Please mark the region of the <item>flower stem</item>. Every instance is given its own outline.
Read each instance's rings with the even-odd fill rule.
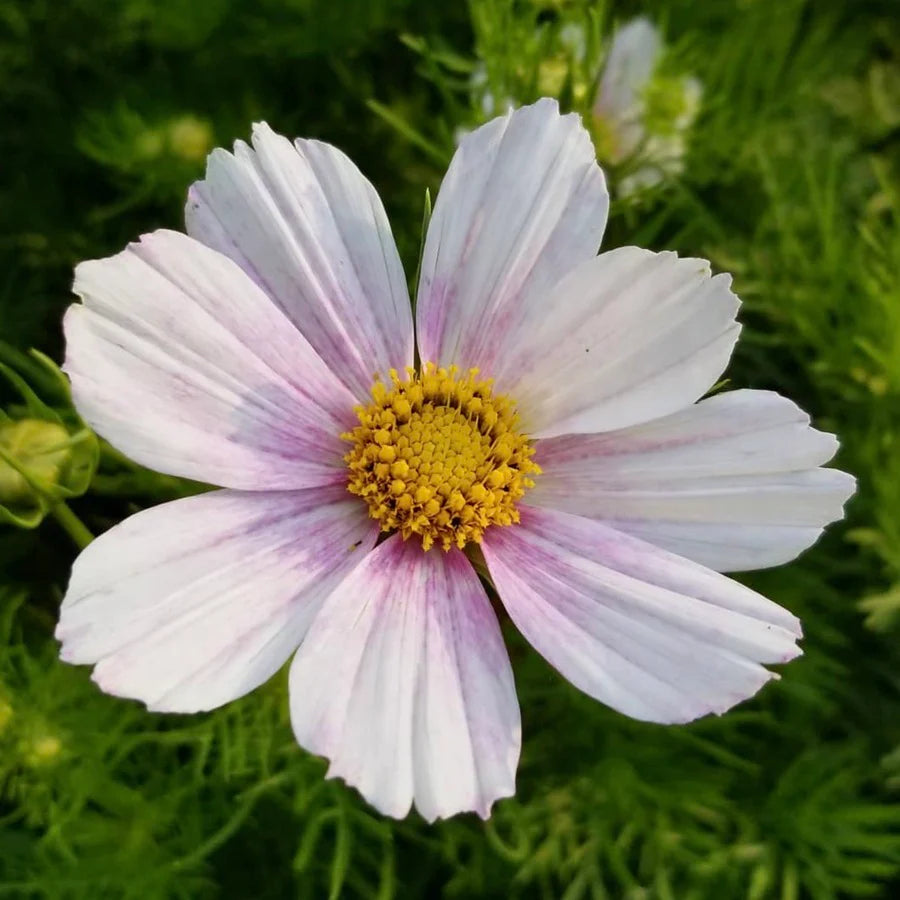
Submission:
[[[51,512],[58,523],[67,533],[78,547],[83,550],[94,540],[94,536],[63,500],[52,506]]]

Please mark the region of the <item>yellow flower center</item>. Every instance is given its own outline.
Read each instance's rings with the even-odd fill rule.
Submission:
[[[373,403],[356,409],[360,424],[341,437],[354,445],[345,457],[350,471],[348,490],[366,501],[371,517],[380,520],[382,531],[399,531],[405,540],[417,534],[425,551],[438,544],[448,551],[454,545],[461,549],[469,542],[479,542],[487,526],[507,525],[520,521],[516,505],[541,469],[531,460],[534,450],[528,438],[517,431],[518,418],[509,396],[492,394],[491,380],[479,380],[476,368],[461,377],[456,367],[438,368],[429,362],[419,374],[409,368],[403,381],[395,370],[390,371],[391,387],[377,380],[372,389]]]

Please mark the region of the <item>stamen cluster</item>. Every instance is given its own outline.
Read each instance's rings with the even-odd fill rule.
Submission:
[[[383,531],[399,531],[405,540],[416,534],[426,551],[437,543],[445,550],[480,541],[485,529],[492,525],[507,525],[520,521],[516,505],[541,469],[531,460],[534,450],[528,439],[517,431],[518,418],[509,397],[492,395],[491,380],[478,380],[477,368],[460,377],[457,367],[439,368],[428,362],[419,373],[408,367],[404,381],[395,370],[390,371],[391,386],[377,380],[372,389],[373,403],[356,409],[360,424],[341,437],[354,445],[345,457],[350,471],[348,490],[366,500],[371,517],[379,520]]]

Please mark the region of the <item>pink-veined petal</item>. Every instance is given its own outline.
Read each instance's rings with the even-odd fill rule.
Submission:
[[[522,506],[520,525],[487,530],[481,546],[494,583],[508,614],[532,645],[577,688],[633,718],[663,723],[686,722],[712,712],[721,713],[756,693],[774,675],[759,663],[785,662],[799,654],[800,624],[790,613],[749,589],[717,573],[592,520],[550,510]]]
[[[69,308],[65,321],[67,344],[65,370],[71,379],[75,405],[88,423],[122,452],[150,468],[227,487],[254,490],[309,487],[343,480],[345,446],[338,436],[354,424],[354,397],[331,373],[302,336],[237,265],[224,256],[177,232],[157,231],[110,258],[81,263],[76,270],[74,290],[84,301]]]
[[[497,622],[486,595],[468,560],[459,550],[422,552],[420,543],[395,535],[377,547],[324,604],[295,658],[290,675],[292,723],[300,745],[330,760],[329,776],[343,778],[384,814],[403,818],[413,804],[428,821],[472,809],[487,818],[494,800],[512,795],[520,744],[520,719],[511,668]]]
[[[613,430],[655,419],[688,406],[709,390],[726,367],[741,327],[734,320],[740,302],[730,289],[731,277],[723,274],[712,277],[706,260],[679,258],[672,252],[656,253],[634,247],[624,247],[603,254],[577,268],[544,297],[527,318],[508,323],[501,356],[491,373],[499,388],[517,400],[525,429],[537,437]]]
[[[321,141],[299,140],[293,144],[261,122],[253,127],[252,148],[242,141],[236,142],[233,155],[219,148],[210,155],[205,180],[193,184],[186,207],[187,233],[235,260],[273,300],[360,401],[367,401],[375,374],[413,364],[412,317],[405,277],[386,215],[376,191],[344,153]]]
[[[738,571],[778,565],[791,560],[817,539],[826,525],[842,516],[843,505],[854,491],[854,479],[842,471],[817,468],[833,457],[838,445],[834,436],[810,428],[809,416],[788,399],[767,391],[739,390],[710,397],[673,415],[623,430],[590,435],[566,435],[538,442],[534,459],[544,470],[528,497],[528,503],[593,518],[718,571]]]
[[[76,559],[56,634],[62,643],[61,658],[73,664],[96,664],[92,677],[106,693],[143,701],[152,711],[189,712],[213,709],[251,691],[275,673],[299,645],[313,617],[336,584],[364,559],[377,538],[377,524],[366,517],[365,507],[338,486],[299,491],[246,493],[224,490],[179,500],[137,513],[98,538]]]
[[[429,226],[423,254],[417,305],[418,342],[422,360],[464,368],[479,367],[485,376],[494,376],[496,363],[507,349],[506,332],[521,322],[554,314],[545,302],[548,290],[573,267],[596,255],[606,222],[609,195],[588,134],[576,114],[560,115],[556,101],[545,99],[487,123],[462,140],[443,181]]]

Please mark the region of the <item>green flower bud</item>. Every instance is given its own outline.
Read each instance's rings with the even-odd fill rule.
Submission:
[[[20,374],[4,363],[0,363],[0,374],[21,394],[22,402],[0,411],[0,522],[27,528],[37,527],[47,513],[61,501],[83,494],[89,486],[98,462],[99,446],[96,436],[86,427],[70,404],[67,381],[55,364],[34,351],[31,357],[47,370],[44,374],[30,365],[31,375],[52,395],[56,395],[62,401],[59,411],[43,402]],[[22,355],[23,369],[30,360]]]
[[[27,503],[36,489],[50,494],[59,482],[71,454],[68,431],[61,424],[37,419],[24,419],[0,424],[0,503],[17,506]]]
[[[31,768],[40,768],[54,763],[59,756],[62,749],[62,743],[58,737],[49,733],[35,736],[22,744],[22,751],[25,764]]]
[[[184,115],[171,121],[168,126],[168,144],[172,154],[187,161],[202,161],[212,148],[214,137],[209,123],[192,115]]]

